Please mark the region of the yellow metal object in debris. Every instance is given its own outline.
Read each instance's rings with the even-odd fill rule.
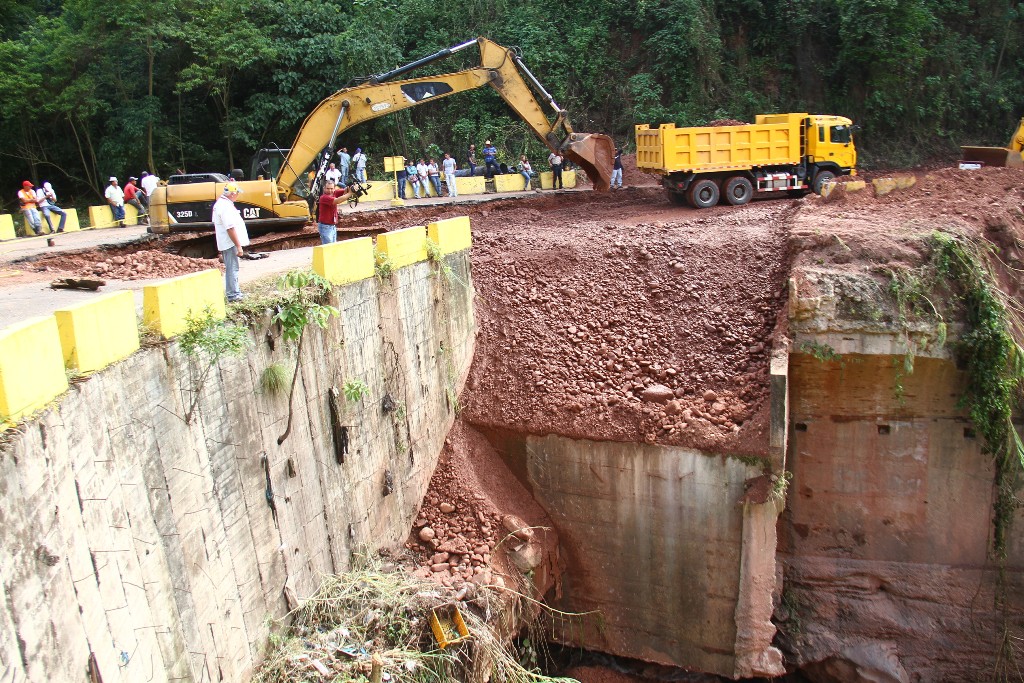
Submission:
[[[433,609],[430,619],[431,628],[441,649],[469,638],[469,631],[457,606],[450,605]]]

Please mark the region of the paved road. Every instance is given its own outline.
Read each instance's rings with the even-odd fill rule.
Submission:
[[[32,317],[48,315],[59,309],[85,301],[104,293],[126,290],[134,290],[137,307],[141,315],[143,286],[160,281],[164,278],[126,281],[111,280],[98,292],[50,288],[48,275],[19,267],[19,261],[40,255],[92,248],[105,245],[119,245],[148,237],[144,226],[131,226],[119,229],[84,230],[47,237],[24,238],[0,243],[0,329]],[[243,285],[268,276],[312,265],[312,246],[284,251],[273,251],[267,259],[241,262],[240,280]],[[509,192],[497,194],[477,195],[454,198],[443,197],[406,201],[407,207],[443,204],[472,204],[534,194],[531,192]],[[372,211],[390,208],[390,201],[360,203],[355,209],[344,207],[344,214]]]

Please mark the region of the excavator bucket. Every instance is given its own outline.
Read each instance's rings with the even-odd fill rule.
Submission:
[[[601,134],[573,134],[569,145],[565,150],[566,157],[582,168],[590,179],[595,190],[603,192],[609,190],[613,164],[614,152],[614,144],[609,136]]]
[[[1024,164],[1021,153],[1017,151],[1001,147],[964,147],[962,149],[962,160],[969,162],[979,162],[987,166],[1022,168]]]

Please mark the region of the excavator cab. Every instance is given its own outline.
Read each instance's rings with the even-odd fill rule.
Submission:
[[[252,160],[250,178],[253,179],[275,179],[277,178],[290,150],[289,148],[281,148],[275,147],[261,149],[254,155]]]

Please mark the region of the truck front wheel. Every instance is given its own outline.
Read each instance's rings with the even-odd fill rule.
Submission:
[[[710,179],[705,179],[696,180],[689,189],[687,196],[691,205],[699,209],[708,208],[718,203],[720,196],[719,188],[716,182]]]
[[[821,195],[824,184],[833,181],[836,177],[833,172],[825,170],[826,171],[820,171],[815,177],[813,183],[813,190],[816,194]]]
[[[745,205],[751,201],[753,194],[753,185],[750,180],[743,176],[735,176],[728,179],[725,184],[723,194],[725,199],[730,205],[737,206]]]

